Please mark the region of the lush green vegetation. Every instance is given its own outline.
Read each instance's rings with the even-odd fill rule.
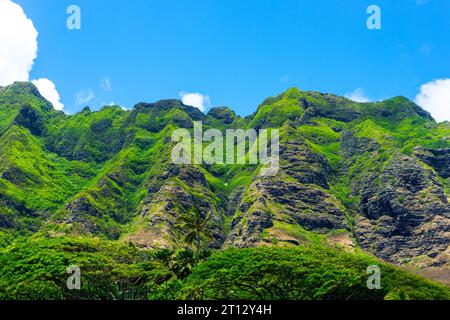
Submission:
[[[204,129],[216,128],[222,131],[231,128],[280,128],[282,146],[291,158],[281,160],[283,171],[280,180],[291,182],[290,189],[321,196],[325,209],[344,212],[343,219],[349,227],[336,229],[352,238],[361,198],[355,187],[371,174],[377,175],[400,154],[413,155],[415,147],[450,148],[450,123],[437,124],[429,115],[405,98],[399,97],[382,102],[361,104],[334,95],[300,91],[295,88],[263,102],[254,115],[242,119],[228,108],[216,108],[206,115],[175,100],[166,100],[151,104],[140,103],[132,110],[124,110],[118,106],[107,106],[96,112],[86,108],[73,116],[55,111],[31,83],[18,83],[0,90],[0,299],[359,299],[449,299],[449,289],[377,260],[355,248],[356,254],[327,246],[327,232],[315,232],[288,214],[285,205],[290,199],[273,200],[265,197],[255,185],[260,167],[248,165],[197,165],[188,169],[171,166],[171,132],[180,127],[192,130],[193,121],[203,121]],[[243,229],[256,230],[261,226],[251,220],[253,214],[258,216],[268,210],[271,219],[252,243],[274,246],[269,248],[214,250],[222,247],[231,231],[240,222]],[[373,291],[366,289],[367,265],[381,264],[383,289]],[[66,289],[67,268],[75,264],[82,270],[83,288],[80,292]],[[450,178],[438,177],[445,196],[449,198]],[[317,215],[306,201],[299,204],[306,215]],[[381,185],[380,178],[375,178],[372,184]],[[436,170],[420,162],[427,170]]]
[[[10,246],[3,249],[0,255],[0,299],[146,299],[150,289],[146,286],[156,286],[168,276],[168,272],[151,258],[151,253],[137,250],[134,246],[129,246],[125,244],[101,241],[97,239],[77,238],[68,237],[49,239],[38,236],[25,239],[20,239]],[[67,268],[72,265],[80,266],[82,273],[82,291],[68,291],[66,284],[68,276]]]
[[[323,300],[338,299],[342,300],[357,299],[448,299],[450,292],[448,288],[441,286],[407,273],[387,264],[381,264],[375,259],[361,253],[354,254],[323,246],[313,245],[289,249],[275,248],[240,249],[231,249],[216,253],[197,267],[184,283],[184,291],[188,298],[207,299],[268,299],[311,300],[316,299]],[[367,290],[367,268],[372,265],[381,265],[382,290]]]
[[[115,241],[108,241],[91,238],[51,237],[40,234],[30,238],[20,239],[0,250],[0,299],[281,299],[450,299],[450,289],[413,275],[361,253],[353,254],[334,248],[318,245],[310,245],[298,248],[276,248],[230,249],[211,253],[203,252],[198,265],[194,252],[185,249],[176,251],[164,250],[142,250],[133,245]],[[367,268],[372,265],[381,265],[382,290],[369,290],[366,283],[368,278]],[[82,290],[68,290],[66,284],[68,277],[67,268],[73,265],[80,267]]]

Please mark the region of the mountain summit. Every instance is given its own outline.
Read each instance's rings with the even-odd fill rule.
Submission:
[[[184,247],[192,231],[186,221],[199,225],[202,220],[206,231],[198,245],[204,248],[301,247],[307,244],[341,247],[350,252],[362,250],[385,261],[412,268],[427,276],[442,280],[449,271],[450,221],[450,173],[450,123],[436,123],[428,113],[406,98],[398,97],[381,102],[359,103],[335,95],[301,91],[293,88],[276,97],[266,99],[253,115],[242,118],[226,107],[212,108],[207,115],[177,100],[165,100],[154,103],[140,103],[128,112],[117,106],[109,106],[93,113],[88,108],[71,116],[55,111],[32,84],[17,83],[0,89],[0,231],[4,238],[29,237],[36,233],[106,239],[127,243],[146,249]],[[171,133],[178,128],[192,129],[194,121],[202,121],[205,128],[223,131],[231,128],[280,129],[280,172],[274,177],[259,177],[260,165],[176,165],[171,162]]]

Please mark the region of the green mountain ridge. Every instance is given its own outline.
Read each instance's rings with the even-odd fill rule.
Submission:
[[[154,103],[139,103],[131,110],[127,111],[118,106],[107,106],[93,113],[88,107],[73,115],[55,111],[31,83],[17,83],[0,89],[0,259],[5,267],[0,269],[0,299],[16,293],[19,298],[31,298],[34,291],[38,298],[72,298],[69,293],[47,285],[65,277],[64,264],[84,264],[93,277],[96,271],[89,259],[99,258],[105,267],[118,261],[123,250],[122,270],[108,274],[101,284],[102,288],[118,277],[125,282],[136,276],[137,268],[157,287],[147,288],[147,282],[141,286],[155,298],[161,298],[163,285],[171,287],[170,298],[261,298],[261,288],[243,289],[238,282],[234,291],[224,291],[225,282],[217,281],[222,269],[242,269],[242,274],[229,273],[223,277],[245,280],[245,271],[233,259],[246,259],[259,266],[259,259],[269,256],[292,269],[304,268],[292,254],[304,255],[305,259],[320,260],[322,250],[344,265],[349,274],[337,274],[330,265],[311,264],[310,277],[322,267],[330,271],[330,281],[348,281],[342,292],[334,288],[318,286],[292,296],[276,293],[262,295],[263,298],[345,298],[352,289],[359,288],[357,298],[449,298],[448,289],[408,273],[407,269],[448,285],[450,270],[450,122],[436,123],[429,113],[402,96],[381,102],[359,103],[335,95],[301,91],[293,87],[277,97],[267,98],[252,116],[239,117],[228,107],[213,108],[206,114],[177,100],[164,100]],[[280,129],[280,172],[272,178],[258,175],[264,165],[176,165],[171,163],[171,133],[178,128],[193,129],[193,121],[202,121],[204,129],[214,128],[224,131],[231,128]],[[362,268],[365,262],[379,263],[392,272],[388,277],[389,286],[379,293],[363,293],[365,270],[350,266],[351,261]],[[52,280],[34,274],[26,281],[13,267],[43,252],[47,258],[36,258],[44,273],[56,275]],[[198,265],[195,261],[208,250],[219,250]],[[168,264],[181,262],[189,266],[189,273]],[[99,254],[81,257],[85,246],[92,253],[97,245]],[[35,243],[38,251],[27,249],[27,243]],[[415,292],[411,282],[425,289]],[[273,273],[282,278],[282,269]],[[206,296],[198,296],[199,290],[206,292]],[[261,270],[270,267],[261,262]],[[258,281],[276,281],[277,277]],[[69,247],[81,254],[73,254]]]

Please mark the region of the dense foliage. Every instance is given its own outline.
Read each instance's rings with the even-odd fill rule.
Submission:
[[[189,298],[203,299],[258,299],[317,300],[384,299],[450,299],[450,290],[444,286],[440,286],[387,264],[382,264],[373,258],[361,253],[355,254],[347,253],[341,250],[313,245],[289,249],[281,248],[232,249],[217,253],[194,269],[192,274],[187,280],[184,285],[185,292]],[[381,265],[381,290],[369,290],[367,286],[368,275],[367,268],[374,265]]]
[[[361,253],[351,254],[338,249],[315,245],[293,248],[228,249],[210,254],[203,253],[199,265],[191,250],[141,250],[132,245],[96,239],[61,237],[51,237],[41,235],[25,239],[18,239],[15,243],[0,250],[0,299],[195,299],[382,299],[450,299],[450,289],[413,275]],[[381,290],[369,290],[366,283],[368,278],[367,268],[372,265],[381,265]],[[67,271],[68,266],[79,266],[81,271],[81,290],[67,290],[66,282],[70,275]]]
[[[291,89],[262,103],[253,115],[242,118],[226,107],[216,108],[205,114],[176,100],[165,100],[150,104],[140,102],[130,111],[117,106],[106,106],[97,111],[86,108],[72,116],[55,111],[31,83],[16,83],[0,90],[0,299],[388,299],[449,299],[448,289],[390,265],[379,262],[364,250],[393,263],[446,267],[445,249],[448,244],[448,201],[450,193],[450,175],[447,164],[450,158],[450,123],[436,123],[429,114],[407,99],[400,97],[381,102],[360,104],[334,95]],[[282,151],[279,176],[264,179],[259,176],[261,165],[212,165],[176,166],[171,163],[172,133],[177,127],[192,130],[194,121],[202,121],[204,130],[214,128],[223,131],[231,128],[280,129]],[[367,291],[367,265],[382,265],[383,289]],[[75,291],[66,289],[67,269],[71,264],[81,267],[83,290]],[[231,249],[234,247],[257,247],[252,249]]]

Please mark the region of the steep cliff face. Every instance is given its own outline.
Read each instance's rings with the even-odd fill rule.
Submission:
[[[281,170],[277,176],[269,179],[255,178],[245,192],[232,224],[231,232],[226,244],[239,247],[262,245],[299,244],[306,239],[311,242],[311,232],[321,235],[329,240],[334,238],[337,231],[343,236],[345,246],[358,246],[388,261],[400,264],[423,260],[429,266],[447,265],[450,240],[448,189],[449,182],[447,173],[448,149],[433,149],[422,146],[448,143],[448,124],[436,125],[425,112],[404,98],[397,98],[381,103],[356,105],[337,97],[315,93],[307,94],[292,90],[279,97],[267,101],[252,118],[263,119],[261,127],[271,127],[271,117],[287,119],[283,126],[281,144]],[[274,115],[270,117],[259,116],[260,112]],[[338,117],[335,110],[341,110]]]
[[[450,225],[450,123],[436,124],[429,114],[407,99],[399,97],[382,102],[361,104],[337,96],[293,89],[263,102],[252,116],[241,118],[227,107],[213,108],[207,115],[176,100],[165,100],[152,104],[140,103],[131,111],[124,111],[119,106],[105,107],[95,113],[87,109],[70,116],[53,110],[32,84],[21,83],[0,90],[0,232],[16,235],[46,230],[59,234],[73,234],[129,241],[146,248],[188,246],[191,231],[184,221],[197,219],[201,233],[199,243],[204,247],[300,246],[308,242],[339,244],[350,250],[359,247],[385,260],[396,263],[419,263],[431,267],[445,267],[449,265]],[[179,166],[171,163],[171,133],[178,128],[192,129],[194,121],[202,121],[205,129],[215,128],[224,131],[230,128],[280,129],[280,170],[276,176],[260,176],[263,165],[203,165]]]
[[[360,217],[357,222],[355,232],[357,239],[363,248],[373,252],[378,256],[388,261],[399,263],[424,255],[434,258],[440,258],[449,246],[450,216],[450,206],[441,184],[436,173],[426,167],[416,158],[399,154],[394,154],[384,164],[381,172],[378,176],[370,175],[366,178],[361,187]],[[442,260],[437,260],[435,264],[441,264]]]
[[[210,248],[221,248],[226,236],[224,225],[224,209],[220,205],[220,201],[211,189],[205,177],[206,173],[202,168],[194,166],[181,166],[168,164],[156,179],[159,186],[155,188],[148,195],[140,209],[139,216],[133,226],[133,231],[127,236],[127,240],[149,248],[170,248],[176,246],[183,246],[183,242],[190,230],[188,226],[184,226],[180,218],[197,214],[200,215],[200,221],[205,220],[206,224],[204,233],[208,235],[207,243]]]
[[[417,147],[414,151],[415,156],[428,165],[435,169],[438,174],[443,178],[446,179],[450,177],[450,149],[433,149],[427,148]]]
[[[345,213],[345,209],[332,193],[329,187],[328,180],[332,174],[332,170],[326,158],[319,153],[313,151],[298,131],[288,123],[281,130],[280,155],[280,170],[275,177],[255,177],[245,192],[237,210],[231,225],[231,231],[226,245],[241,247],[253,246],[260,244],[281,244],[285,243],[297,245],[308,240],[307,230],[322,234],[335,230],[350,229]]]

